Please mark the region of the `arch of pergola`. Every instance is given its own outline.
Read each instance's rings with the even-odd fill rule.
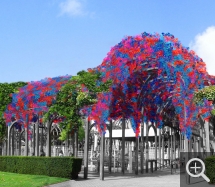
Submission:
[[[105,132],[106,127],[105,122],[109,119],[127,118],[131,120],[133,129],[138,137],[139,131],[140,123],[143,116],[145,121],[155,122],[158,127],[162,127],[164,116],[165,118],[174,117],[175,123],[178,123],[180,130],[186,134],[189,139],[191,129],[195,124],[200,113],[204,119],[208,119],[211,103],[205,102],[203,105],[199,106],[192,102],[195,91],[202,88],[206,85],[213,84],[211,77],[207,72],[205,63],[192,51],[182,46],[178,39],[169,33],[165,34],[154,34],[145,33],[133,37],[129,36],[113,47],[104,60],[101,65],[92,70],[102,72],[104,81],[110,79],[114,81],[109,93],[100,95],[98,103],[92,107],[84,109],[85,114],[96,121],[100,132]],[[143,108],[143,115],[140,113]]]
[[[135,37],[129,36],[113,47],[104,59],[101,65],[93,69],[89,69],[89,71],[97,71],[102,72],[103,77],[103,81],[110,79],[114,81],[109,93],[99,95],[97,104],[91,107],[84,108],[83,111],[90,119],[94,119],[97,124],[97,128],[102,135],[102,141],[101,145],[104,146],[104,136],[107,126],[107,121],[122,119],[122,157],[124,157],[125,133],[125,119],[130,119],[132,126],[137,138],[143,129],[143,124],[150,124],[159,129],[166,125],[179,131],[181,135],[186,135],[186,140],[191,138],[192,134],[192,130],[201,116],[201,121],[208,121],[212,107],[212,103],[205,101],[202,105],[198,105],[193,101],[194,93],[205,86],[214,84],[214,77],[209,75],[206,70],[206,66],[202,59],[197,56],[194,52],[185,47],[172,35],[168,33],[156,34],[143,33]],[[102,180],[104,177],[104,167],[101,164],[100,174]],[[85,157],[85,166],[87,171],[87,154]],[[138,164],[135,169],[136,175],[138,172]],[[122,162],[122,171],[124,174],[124,165]],[[103,147],[100,152],[103,153],[104,149]],[[138,158],[136,155],[136,165]],[[103,163],[103,157],[100,162]],[[84,177],[87,178],[87,172]],[[85,149],[86,154],[88,149]]]
[[[43,146],[45,142],[47,147],[46,154],[47,156],[51,156],[51,152],[50,148],[51,142],[51,134],[53,126],[52,126],[54,122],[57,122],[57,118],[53,115],[50,121],[45,124],[41,121],[43,113],[47,111],[49,106],[54,102],[57,94],[60,89],[63,85],[67,83],[71,76],[60,76],[62,77],[48,78],[44,79],[40,81],[30,82],[25,86],[20,88],[18,93],[12,94],[12,102],[8,105],[4,115],[5,120],[8,127],[8,140],[7,155],[14,155],[14,149],[9,148],[11,137],[11,129],[18,129],[22,129],[23,132],[25,132],[25,145],[29,145],[29,140],[34,138],[34,146],[33,154],[39,157],[39,153],[43,151]],[[25,155],[27,156],[29,153],[29,147],[25,146]],[[46,143],[43,139],[44,133],[47,133],[46,139]],[[33,124],[33,133],[32,135],[30,128]],[[39,139],[40,141],[41,150],[39,150]],[[12,136],[12,148],[14,141]],[[14,128],[15,126],[16,123],[16,128]],[[41,137],[38,135],[41,134]]]

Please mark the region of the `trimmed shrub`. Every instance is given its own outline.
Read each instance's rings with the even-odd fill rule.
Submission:
[[[82,159],[78,158],[70,157],[38,157],[16,156],[0,156],[0,171],[10,172],[22,174],[28,174],[43,175],[66,178],[75,179],[78,177],[78,174],[81,170]]]
[[[215,156],[210,156],[209,158],[208,156],[205,160],[206,175],[210,180],[210,182],[211,184],[215,184]]]

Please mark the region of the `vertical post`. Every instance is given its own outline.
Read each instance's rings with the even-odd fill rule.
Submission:
[[[108,144],[109,144],[107,139],[105,139],[105,155],[106,155]]]
[[[68,131],[67,138],[66,148],[67,152],[66,150],[66,156],[69,156],[69,152],[70,140],[69,133]]]
[[[116,160],[116,155],[115,148],[115,144],[114,147],[114,174],[115,172]]]
[[[35,156],[35,124],[34,122],[33,129],[33,156]]]
[[[97,148],[98,144],[97,146],[98,142],[97,143],[98,139],[98,135],[96,133],[95,135],[94,138],[95,136],[94,143],[94,151],[98,150],[97,149]]]
[[[164,135],[162,138],[162,163],[164,169],[164,150],[165,152],[164,143]]]
[[[140,145],[141,151],[141,174],[145,173],[144,172],[144,109],[142,106],[142,111],[141,112],[142,116],[141,131],[141,147]]]
[[[172,165],[173,157],[173,130],[174,129],[170,128],[170,132],[171,146],[171,157],[170,162]]]
[[[122,161],[121,165],[123,166],[121,166],[122,168],[122,172],[124,175],[125,167],[125,118],[123,118],[122,121],[122,158],[121,156],[122,160]],[[137,148],[138,150],[138,147]]]
[[[141,127],[141,147],[140,145],[141,149],[141,174],[145,173],[144,172],[144,122],[142,122]]]
[[[25,156],[28,156],[28,137],[29,123],[29,117],[27,113],[26,117],[26,121],[25,134]]]
[[[9,126],[8,129],[8,138],[7,151],[7,155],[10,156],[10,148],[11,140],[11,136],[10,132],[11,126]]]
[[[47,123],[47,148],[46,146],[47,152],[47,156],[50,157],[51,157],[51,134],[50,136],[51,126],[52,123],[53,122],[49,121]],[[39,148],[38,149],[39,151]]]
[[[161,129],[159,129],[159,167],[161,170]]]
[[[199,150],[198,149],[198,137],[196,137],[195,141],[196,139],[195,143],[197,155],[198,155]]]
[[[182,136],[180,131],[179,130],[180,135],[179,133],[179,148],[181,151],[182,147]]]
[[[203,131],[204,130],[200,129],[200,135],[199,140],[199,144],[200,156],[203,157],[203,140],[204,142],[203,137]]]
[[[170,141],[171,135],[170,128],[168,126],[169,131],[168,142],[168,159],[170,162]]]
[[[148,167],[149,153],[149,149],[148,138],[148,134],[149,130],[148,127],[149,125],[147,121],[146,123],[146,173],[148,173]]]
[[[67,135],[67,137],[65,141],[65,150],[64,155],[67,156],[68,156],[68,151],[69,137],[69,133],[67,133],[66,137]]]
[[[40,151],[41,153],[39,154],[43,154],[43,125],[40,127],[42,128],[41,133],[41,144]]]
[[[110,120],[109,133],[109,138],[110,142],[108,143],[110,143],[109,148],[109,173],[111,173],[112,161],[112,145],[113,147],[112,143],[113,145],[112,136],[112,120]]]
[[[179,139],[178,152],[178,157],[180,160],[180,154],[182,150],[182,136],[180,131],[179,130],[180,135]]]
[[[203,148],[203,152],[207,151],[206,150],[206,145],[207,147],[206,140],[206,135],[204,127],[202,131],[202,136]],[[204,157],[204,152],[203,155]]]
[[[74,134],[75,138],[75,155],[73,156],[78,157],[78,129],[76,129]]]
[[[188,138],[187,140],[186,136],[184,136],[185,140],[185,166],[189,159],[188,156],[189,149],[188,151],[189,148],[188,145]],[[187,173],[186,171],[186,184],[190,184],[190,177]]]
[[[138,160],[138,147],[139,139],[140,138],[136,137],[136,144],[135,157],[135,166],[136,164],[135,170],[135,174],[138,175],[138,165],[139,167]]]
[[[100,147],[101,145],[100,154],[100,180],[104,180],[104,158],[105,144],[105,134],[102,134],[101,139]]]
[[[72,140],[72,144],[73,156],[75,156],[75,133],[73,133]]]
[[[210,150],[210,138],[209,133],[210,135],[209,130],[209,125],[210,125],[208,121],[205,121],[204,128],[205,126],[205,133],[206,147],[206,155],[209,156]]]
[[[36,125],[36,156],[39,156],[39,116],[38,114],[38,119]],[[49,132],[48,130],[47,135],[47,141],[48,139],[49,135],[48,131]],[[47,145],[48,147],[48,144]]]
[[[170,128],[170,132],[171,146],[171,152],[170,163],[171,171],[171,175],[173,172],[173,130],[174,129]]]
[[[88,158],[89,142],[89,130],[90,120],[89,122],[87,117],[85,120],[85,138],[84,153],[84,179],[87,179],[88,173]]]
[[[189,155],[188,153],[189,156],[189,160],[190,158],[191,153],[190,155],[191,151],[192,153],[192,137],[191,135],[190,140],[188,140],[188,149]]]
[[[129,173],[132,173],[132,144],[133,143],[129,142]]]
[[[7,126],[6,125],[6,130],[5,137],[6,135],[5,144],[5,148],[6,146],[5,151],[5,156],[9,155],[8,154],[8,139],[9,135],[8,137],[8,131],[9,127]]]
[[[157,171],[157,130],[155,127],[155,171]],[[153,167],[153,163],[152,161],[152,165]],[[154,125],[155,125],[155,124],[154,123]]]
[[[72,141],[71,132],[69,132],[69,149],[70,151],[69,156],[71,156],[72,151],[71,146],[72,148]],[[55,138],[56,140],[55,141],[57,142],[57,138]],[[55,143],[55,145],[56,145],[56,144]],[[55,149],[56,149],[56,148],[55,147]]]
[[[12,151],[11,152],[13,157],[14,155],[14,134],[15,136],[14,126],[12,126],[12,147],[11,145]]]

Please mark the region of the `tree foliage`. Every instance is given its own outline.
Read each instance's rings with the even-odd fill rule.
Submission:
[[[209,86],[207,87],[206,87],[202,89],[195,93],[194,98],[195,103],[200,104],[202,104],[204,101],[204,99],[208,99],[206,100],[214,102],[212,103],[215,104],[215,86]],[[213,110],[212,109],[211,113],[214,117],[215,115],[215,110]]]
[[[16,82],[14,83],[0,83],[0,144],[3,139],[5,135],[6,131],[6,127],[5,120],[3,118],[3,114],[5,111],[8,104],[11,103],[12,99],[11,94],[17,92],[19,87],[22,87],[26,85],[28,83],[22,82]]]
[[[56,114],[61,117],[65,118],[60,124],[62,130],[60,139],[65,140],[68,133],[79,128],[79,127],[83,125],[82,115],[78,111],[85,106],[94,105],[97,101],[97,94],[103,92],[107,92],[113,82],[109,80],[105,82],[106,83],[101,82],[101,73],[81,71],[81,72],[77,73],[77,76],[73,76],[68,82],[68,83],[63,86],[57,95],[55,103],[50,107],[48,112],[47,112],[44,117],[46,121],[51,115]]]

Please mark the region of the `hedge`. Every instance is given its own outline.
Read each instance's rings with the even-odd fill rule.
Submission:
[[[210,181],[211,184],[215,184],[215,156],[213,155],[214,156],[207,157],[205,160],[206,175],[210,180]]]
[[[78,177],[78,173],[81,171],[82,159],[78,158],[70,157],[37,157],[33,156],[29,157],[25,156],[0,156],[0,171],[17,173],[22,174],[28,174],[43,175],[55,177],[60,177],[65,178],[74,179]]]

